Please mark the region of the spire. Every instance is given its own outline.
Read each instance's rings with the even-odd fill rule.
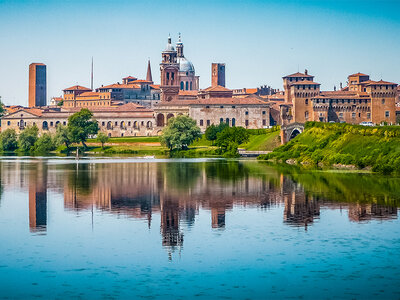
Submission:
[[[148,61],[147,73],[146,78],[147,81],[152,81],[150,82],[154,81],[152,79],[152,77],[150,62],[150,58]]]
[[[169,33],[168,40],[168,44],[171,44],[171,37]]]
[[[178,41],[176,45],[177,55],[177,57],[184,57],[183,50],[183,44],[181,40],[181,34],[179,31],[179,36]]]

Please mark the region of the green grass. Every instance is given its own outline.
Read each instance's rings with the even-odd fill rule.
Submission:
[[[272,153],[260,157],[260,159],[275,160],[283,163],[289,159],[293,159],[299,164],[310,166],[331,166],[335,164],[348,165],[353,165],[361,169],[367,167],[371,167],[373,171],[385,174],[396,173],[400,173],[400,136],[395,136],[397,127],[385,128],[372,128],[365,132],[365,129],[358,126],[329,124],[319,125],[313,126],[308,126],[304,132],[288,143],[275,149]],[[389,137],[390,132],[395,133]]]
[[[269,133],[260,135],[250,135],[250,137],[249,142],[240,145],[239,147],[251,151],[271,151],[280,145],[279,135],[279,131]]]

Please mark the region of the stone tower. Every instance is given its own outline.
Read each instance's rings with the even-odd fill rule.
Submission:
[[[214,87],[218,85],[225,87],[225,64],[221,63],[212,63],[212,73],[211,86]]]
[[[148,61],[147,73],[146,77],[146,81],[153,82],[152,77],[152,75],[150,63],[150,58]]]
[[[172,101],[178,99],[179,87],[179,78],[178,74],[179,70],[179,64],[177,61],[177,52],[174,48],[171,42],[171,37],[168,37],[168,42],[166,48],[162,53],[162,61],[160,65],[161,79],[161,83],[160,87],[161,91],[161,101]]]

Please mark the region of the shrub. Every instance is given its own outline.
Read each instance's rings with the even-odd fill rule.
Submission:
[[[44,133],[43,135],[38,138],[33,148],[35,153],[42,154],[44,154],[52,151],[56,149],[56,146],[54,141],[50,134]]]
[[[38,138],[38,127],[36,125],[29,127],[29,126],[22,131],[19,136],[18,141],[18,147],[20,151],[26,152],[32,150],[33,147]]]
[[[16,131],[13,129],[8,129],[1,133],[0,138],[0,145],[2,150],[5,151],[12,151],[16,150],[18,146],[17,137]]]

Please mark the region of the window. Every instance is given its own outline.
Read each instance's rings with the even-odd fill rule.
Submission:
[[[232,106],[232,108],[235,108],[235,106]]]
[[[247,111],[246,110],[245,115],[248,115],[250,113]]]
[[[264,118],[262,121],[263,126],[266,126],[266,120]]]
[[[203,126],[203,120],[200,120],[200,126]]]
[[[266,111],[262,111],[262,114],[265,115],[266,113]]]
[[[343,112],[339,113],[339,117],[342,118],[343,118],[343,113],[341,113]]]
[[[305,104],[308,105],[308,99],[305,99]]]
[[[210,120],[207,120],[207,126],[210,126]]]
[[[189,89],[188,82],[186,82],[186,90],[188,90]]]
[[[247,120],[245,120],[245,126],[248,126],[249,125],[249,121]]]
[[[232,118],[232,127],[234,127],[236,122],[235,118]]]
[[[184,83],[182,80],[180,84],[180,89],[183,90],[184,88]]]
[[[50,122],[50,126],[52,127],[53,126],[53,122]]]
[[[354,119],[356,117],[356,113],[352,113],[352,118]]]
[[[207,109],[211,107],[210,106],[206,106]]]
[[[131,121],[128,121],[128,126],[131,126]]]
[[[390,117],[390,112],[389,111],[385,111],[385,117],[388,118]]]
[[[305,111],[305,120],[308,121],[309,117],[309,112],[307,111]]]
[[[224,108],[224,106],[220,106],[220,108]]]
[[[224,123],[223,122],[223,118],[220,118],[220,124]]]
[[[115,122],[115,126],[118,126],[118,122]]]
[[[367,113],[367,118],[370,119],[371,117],[371,113]]]
[[[103,120],[102,125],[103,126],[105,126],[105,122]]]
[[[229,118],[226,118],[226,124],[228,124],[229,126],[230,120],[229,122]]]
[[[385,99],[382,99],[382,105],[386,104],[385,103]]]
[[[10,126],[11,122],[9,121],[7,121],[7,125]]]
[[[65,126],[66,125],[66,121],[63,121],[63,125]]]

